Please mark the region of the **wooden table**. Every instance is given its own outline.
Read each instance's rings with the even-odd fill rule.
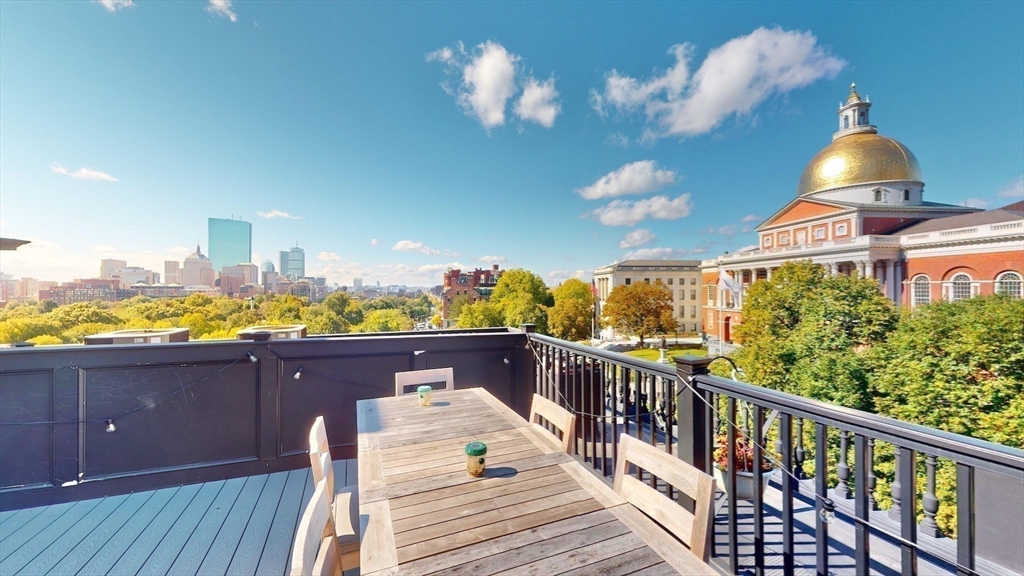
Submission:
[[[502,572],[549,574],[572,573],[717,574],[675,539],[611,490],[606,484],[561,450],[555,438],[538,426],[530,424],[482,388],[433,392],[433,406],[418,407],[416,395],[359,401],[358,406],[359,456],[359,485],[362,574],[424,574],[440,572],[481,575]],[[488,445],[486,476],[473,479],[466,472],[465,445],[475,439]]]

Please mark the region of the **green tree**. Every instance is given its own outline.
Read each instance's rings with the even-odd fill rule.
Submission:
[[[366,315],[362,323],[354,328],[352,332],[381,332],[404,331],[411,330],[414,324],[413,320],[397,309],[386,309],[382,310],[375,310]]]
[[[61,324],[45,316],[34,316],[14,317],[0,322],[0,343],[14,343],[27,341],[40,336],[47,335],[60,337],[63,331]]]
[[[461,313],[458,317],[457,328],[476,328],[504,326],[504,318],[501,311],[493,304],[485,300],[479,300],[473,304],[462,307]]]
[[[64,344],[64,341],[60,338],[56,336],[50,335],[41,335],[30,339],[28,341],[38,346],[57,345]]]
[[[116,325],[120,323],[120,319],[106,308],[94,302],[80,302],[56,308],[47,314],[50,319],[60,324],[65,330],[80,324],[95,323],[110,325]]]
[[[531,323],[537,325],[537,332],[547,333],[547,307],[552,304],[552,297],[543,280],[536,274],[524,269],[511,269],[503,272],[490,297],[490,302],[501,311],[505,326],[518,326],[525,323]]]
[[[458,295],[454,297],[449,305],[449,320],[454,322],[457,321],[464,307],[469,305],[469,295]]]
[[[317,305],[304,308],[301,312],[301,317],[302,323],[306,325],[308,334],[337,334],[350,331],[348,323],[333,310],[322,306]]]
[[[262,305],[260,311],[263,316],[265,321],[269,324],[295,324],[301,322],[301,314],[302,308],[306,306],[306,300],[292,295],[279,295],[271,300],[269,300]]]
[[[594,300],[592,290],[590,285],[578,279],[573,278],[566,281],[552,291],[554,298],[554,306],[548,311],[548,329],[551,335],[565,340],[576,341],[584,340],[590,337],[592,326],[592,308]]]
[[[614,288],[610,294],[602,310],[602,324],[639,337],[640,346],[642,347],[647,336],[674,331],[677,325],[672,315],[672,292],[658,280],[654,283],[640,282],[629,285],[621,285]]]

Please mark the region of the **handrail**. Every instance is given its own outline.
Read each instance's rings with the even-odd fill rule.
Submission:
[[[603,350],[590,346],[570,342],[547,336],[534,333],[528,333],[529,339],[535,341],[590,356],[594,358],[611,362],[630,369],[643,371],[649,373],[654,373],[667,379],[675,379],[676,371],[672,366],[659,364],[639,359],[625,354]]]
[[[909,448],[948,458],[983,469],[1003,473],[1011,472],[1011,477],[1024,479],[1024,450],[898,420],[771,389],[709,375],[697,375],[692,382],[700,389],[740,398],[768,408],[779,409],[791,414]]]

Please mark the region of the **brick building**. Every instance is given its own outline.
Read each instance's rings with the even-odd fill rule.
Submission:
[[[442,288],[442,318],[444,327],[449,327],[449,317],[451,302],[458,296],[464,295],[468,297],[468,303],[471,304],[481,299],[487,299],[503,273],[498,264],[489,269],[477,269],[472,272],[463,272],[458,269],[450,269],[444,274]]]
[[[705,329],[711,343],[731,344],[734,327],[742,321],[741,311],[747,286],[758,280],[771,278],[773,270],[788,261],[807,260],[823,266],[832,274],[852,274],[876,279],[884,294],[899,305],[917,305],[940,299],[955,300],[1002,291],[1021,297],[1024,272],[1024,201],[991,211],[925,201],[922,174],[916,158],[905,145],[879,134],[867,117],[871,104],[853,89],[838,111],[839,127],[831,142],[809,162],[798,183],[797,197],[757,227],[758,246],[733,254],[726,254],[701,263]]]

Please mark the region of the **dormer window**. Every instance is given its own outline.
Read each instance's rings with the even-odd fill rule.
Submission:
[[[772,238],[770,237],[766,237],[764,240],[764,245],[767,247],[771,247],[772,243]]]
[[[903,201],[909,201],[910,199],[910,190],[906,188],[903,192]]]
[[[882,189],[875,189],[874,192],[874,201],[877,202],[882,202],[884,198],[884,194]]]
[[[843,128],[845,129],[849,129],[850,125],[849,117],[848,115],[844,115],[843,120]]]

